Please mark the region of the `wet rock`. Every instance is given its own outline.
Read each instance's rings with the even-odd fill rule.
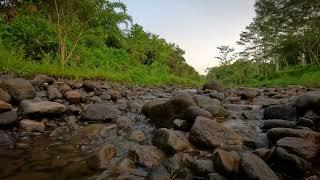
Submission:
[[[107,104],[90,104],[87,109],[82,114],[82,119],[89,121],[109,121],[117,119],[121,114],[121,113],[115,105]]]
[[[222,85],[217,81],[215,80],[211,80],[209,81],[205,84],[203,86],[203,90],[208,89],[214,90],[219,92],[223,90],[223,89]]]
[[[3,89],[0,88],[0,100],[1,100],[8,103],[11,101],[11,96],[8,92],[3,90]]]
[[[317,156],[319,152],[320,148],[320,146],[309,140],[304,139],[300,138],[292,137],[285,137],[287,138],[283,138],[277,141],[276,146],[281,147],[285,149],[289,152],[299,156],[305,159],[310,160],[315,159]]]
[[[152,144],[158,147],[164,151],[168,153],[175,153],[177,152],[186,150],[191,149],[191,145],[188,140],[184,135],[182,132],[162,128],[157,130],[156,130],[153,136],[152,142],[154,143]]]
[[[293,106],[296,107],[298,115],[301,117],[305,115],[308,110],[313,110],[318,113],[320,114],[320,91],[309,91],[311,92],[307,92],[301,96],[298,97]]]
[[[101,148],[92,156],[88,159],[88,166],[93,169],[99,170],[108,169],[110,166],[111,161],[117,154],[117,152],[115,146],[110,144],[106,144],[108,145],[105,145]]]
[[[35,97],[36,95],[35,89],[34,88],[27,80],[19,78],[15,78],[17,79],[9,79],[3,80],[0,86],[2,89],[7,91],[15,100],[20,101],[26,99],[31,99]]]
[[[81,97],[82,97],[80,93],[78,91],[72,90],[74,91],[69,91],[65,93],[65,98],[72,104],[79,104],[81,101]]]
[[[211,105],[212,106],[208,106],[204,109],[211,113],[213,117],[220,118],[227,118],[230,114],[230,112],[222,107],[223,106],[219,106]]]
[[[9,104],[1,100],[0,101],[0,113],[4,112],[9,111],[12,109],[12,106]]]
[[[269,160],[273,162],[274,169],[277,169],[277,171],[284,172],[289,175],[302,178],[308,169],[310,169],[310,165],[308,162],[301,158],[293,154],[288,153],[286,150],[278,146],[272,156],[272,160]]]
[[[293,122],[285,120],[265,120],[262,124],[261,129],[268,130],[274,128],[292,128],[296,127],[296,126],[295,122]]]
[[[193,159],[190,163],[190,168],[192,171],[194,175],[204,177],[211,173],[215,172],[214,166],[212,160],[207,159],[203,159],[193,158]]]
[[[144,132],[137,130],[133,130],[133,132],[132,130],[128,136],[128,140],[136,142],[142,142],[146,140],[146,134],[145,136]]]
[[[215,151],[213,155],[213,160],[215,169],[222,174],[223,174],[229,177],[232,177],[238,174],[240,161],[240,156],[235,152],[229,152],[219,149]]]
[[[20,104],[20,106],[23,112],[23,114],[28,115],[59,115],[65,112],[66,111],[66,107],[62,104],[55,102],[47,101],[29,100],[23,100]]]
[[[277,119],[290,120],[292,121],[296,119],[296,112],[295,108],[285,105],[272,105],[266,108],[265,107],[264,114],[264,119]]]
[[[63,96],[60,92],[56,86],[52,85],[50,86],[49,86],[47,91],[47,95],[49,99],[49,100],[62,99],[63,97]]]
[[[318,142],[320,138],[320,133],[315,132],[310,130],[299,129],[281,128],[273,128],[268,131],[267,134],[269,141],[274,144],[276,142],[280,139],[287,137],[296,137],[304,139],[313,141],[314,142]]]
[[[153,146],[146,146],[140,145],[136,145],[132,147],[131,147],[127,156],[137,164],[144,167],[149,168],[154,168],[158,167],[163,160],[164,159],[164,155],[162,151],[160,151],[157,147]]]
[[[243,142],[242,137],[230,129],[224,127],[218,123],[211,119],[210,119],[203,117],[197,117],[197,118],[191,130],[189,137],[190,141],[195,144],[201,146],[199,147],[221,148],[226,148],[241,147],[241,146]]]
[[[240,166],[240,172],[241,176],[243,179],[252,180],[258,180],[256,179],[263,180],[277,180],[279,179],[270,167],[261,159],[256,155],[251,153],[245,153],[241,155]]]
[[[228,179],[224,177],[218,173],[210,173],[209,175],[208,173],[207,180],[226,180]]]
[[[27,131],[28,132],[38,131],[43,132],[45,129],[45,124],[42,122],[35,121],[26,119],[19,121],[20,125],[20,129],[21,128]]]
[[[6,112],[0,113],[0,125],[11,125],[17,122],[18,120],[18,116],[17,111],[13,110],[12,111],[8,111]]]

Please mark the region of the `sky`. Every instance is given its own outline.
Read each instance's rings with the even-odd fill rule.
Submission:
[[[185,57],[187,63],[194,67],[199,73],[204,74],[206,69],[213,66],[218,65],[218,61],[214,57],[218,56],[218,51],[216,47],[223,45],[229,45],[239,50],[241,48],[236,46],[236,41],[239,40],[239,35],[252,20],[255,14],[254,9],[254,4],[255,0],[122,0],[127,6],[128,12],[133,18],[134,22],[142,25],[147,32],[151,32],[159,35],[168,41],[179,45],[186,52]]]

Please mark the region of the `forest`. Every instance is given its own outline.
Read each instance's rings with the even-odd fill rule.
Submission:
[[[255,86],[279,84],[280,85],[299,84],[309,86],[320,86],[320,12],[320,1],[310,0],[256,0],[255,7],[256,16],[253,20],[240,35],[240,40],[236,43],[244,48],[242,52],[236,52],[232,47],[226,46],[217,47],[221,55],[215,59],[220,61],[220,66],[209,69],[208,78],[215,78],[219,79],[226,84],[235,85],[246,85]]]
[[[141,25],[134,23],[132,17],[128,14],[126,4],[105,0],[83,0],[79,1],[49,0],[44,1],[40,0],[0,0],[0,7],[1,14],[0,21],[0,69],[1,73],[13,72],[21,76],[30,76],[41,73],[61,78],[93,79],[98,80],[110,80],[118,82],[124,82],[147,85],[177,84],[182,85],[196,85],[203,79],[193,68],[187,64],[183,56],[185,52],[177,45],[167,41],[155,34],[145,31]]]

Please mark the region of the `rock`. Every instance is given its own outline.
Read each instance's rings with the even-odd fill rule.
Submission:
[[[111,99],[112,101],[116,102],[117,100],[117,99],[121,98],[121,93],[118,91],[114,91],[114,90],[110,93]]]
[[[58,82],[59,88],[58,87],[59,92],[63,95],[65,95],[65,93],[72,90],[72,88],[67,84],[63,82]]]
[[[126,116],[123,116],[119,117],[116,121],[117,127],[120,129],[126,129],[131,128],[131,119]]]
[[[313,91],[307,92],[301,96],[298,97],[296,101],[295,101],[293,106],[296,107],[298,115],[301,117],[305,115],[308,110],[313,110],[319,114],[320,116],[320,92],[319,90],[317,91]]]
[[[268,130],[274,128],[292,128],[296,127],[296,126],[295,122],[293,122],[285,120],[264,120],[262,124],[261,129]]]
[[[4,146],[7,147],[13,148],[15,144],[15,142],[14,138],[9,135],[9,134],[2,130],[0,130],[0,148]]]
[[[223,93],[219,93],[219,92],[213,90],[213,91],[210,92],[209,95],[212,99],[213,98],[217,99],[221,101],[224,101],[225,97]]]
[[[128,136],[128,140],[136,142],[142,142],[146,140],[146,136],[145,136],[144,132],[137,130],[133,130]]]
[[[207,180],[227,180],[227,178],[226,178],[221,175],[217,173],[210,173],[209,175],[208,173]]]
[[[154,122],[157,127],[169,128],[174,127],[173,120],[177,119],[181,119],[186,120],[186,115],[187,109],[191,106],[195,106],[195,104],[192,96],[185,94],[180,94],[171,98],[170,100],[166,101],[160,100],[147,102],[142,108],[142,113],[148,117]]]
[[[310,169],[311,166],[309,165],[312,165],[303,159],[295,155],[289,153],[284,149],[278,146],[272,156],[272,159],[269,161],[273,162],[274,169],[277,169],[277,171],[284,172],[288,175],[294,176],[299,178],[300,179],[305,175],[306,171]]]
[[[230,129],[224,127],[218,123],[211,119],[210,119],[203,117],[197,117],[197,118],[192,128],[190,133],[189,138],[191,142],[202,147],[219,148],[226,148],[241,147],[241,146],[243,142],[242,137]]]
[[[319,180],[320,178],[320,177],[316,175],[312,175],[314,176],[311,176],[307,178],[304,179],[306,180]]]
[[[88,166],[93,169],[97,170],[101,170],[108,169],[110,166],[111,161],[117,154],[117,152],[115,146],[110,144],[106,144],[101,148],[92,156],[88,159]]]
[[[139,145],[135,145],[129,149],[128,157],[132,160],[137,164],[144,167],[149,168],[154,168],[158,167],[163,160],[164,159],[164,155],[162,151],[160,151],[157,147],[153,146],[147,146]]]
[[[220,118],[227,118],[230,114],[230,112],[222,107],[221,106],[211,105],[212,106],[208,106],[204,109],[207,111],[211,113],[213,117]]]
[[[0,88],[0,100],[1,100],[8,103],[11,102],[11,95],[7,92]]]
[[[176,152],[187,150],[192,148],[191,144],[189,142],[182,132],[162,128],[157,130],[156,130],[154,134],[152,139],[153,145],[154,145],[158,147],[164,151],[168,153],[178,153]]]
[[[261,159],[256,155],[251,153],[245,153],[241,155],[240,166],[240,174],[242,178],[242,179],[251,180],[277,180],[279,179],[270,167]]]
[[[260,149],[258,149],[252,152],[253,153],[258,156],[265,161],[267,161],[270,157],[273,152],[273,151],[272,149],[262,148]]]
[[[22,109],[24,115],[59,115],[65,112],[66,111],[66,107],[62,104],[56,102],[46,101],[28,100],[23,100],[20,104],[20,106]]]
[[[41,87],[45,84],[43,83],[52,84],[54,81],[54,79],[46,75],[42,74],[38,74],[38,76],[37,74],[31,82],[32,85],[36,87]]]
[[[184,114],[185,117],[183,118],[189,122],[193,123],[196,118],[196,117],[200,116],[208,118],[212,119],[210,118],[212,118],[212,114],[209,112],[197,106],[191,106],[187,108],[185,113]]]
[[[33,120],[24,119],[19,122],[20,124],[20,128],[21,128],[27,131],[28,132],[38,131],[42,132],[45,131],[45,124],[42,122],[33,121]]]
[[[265,107],[264,114],[264,119],[278,119],[289,120],[294,121],[296,118],[296,112],[295,108],[290,107],[285,105],[272,105],[266,108]]]
[[[300,138],[292,137],[285,137],[287,138],[283,138],[277,141],[276,146],[281,147],[285,149],[289,152],[293,154],[297,155],[305,159],[310,160],[314,159],[316,158],[318,154],[320,149],[320,145],[316,144],[313,142],[312,141]]]
[[[9,104],[1,100],[0,101],[0,113],[4,112],[9,111],[12,109],[12,106]]]
[[[35,89],[34,88],[27,80],[19,78],[15,78],[17,79],[9,79],[3,80],[1,84],[0,85],[1,88],[9,93],[16,101],[20,101],[26,99],[31,99],[35,97],[36,95]]]
[[[222,174],[226,175],[228,177],[233,177],[238,174],[240,161],[240,157],[239,157],[238,153],[234,152],[229,152],[219,149],[215,151],[213,155],[213,160],[215,169]]]
[[[205,85],[204,83],[203,90],[208,89],[214,90],[219,92],[223,90],[223,89],[222,85],[217,81],[216,80],[212,80],[208,81]]]
[[[251,101],[259,95],[260,93],[258,90],[254,89],[246,89],[248,90],[243,90],[240,94],[240,99],[243,100],[247,100]]]
[[[63,97],[63,96],[60,92],[56,86],[52,85],[51,84],[48,88],[47,93],[47,97],[48,95],[49,100],[62,99]]]
[[[107,104],[90,104],[87,109],[82,114],[82,119],[89,121],[107,121],[116,120],[121,114],[121,113],[115,105]]]
[[[18,120],[18,116],[17,111],[13,110],[12,111],[8,111],[6,112],[0,113],[0,125],[11,125],[17,122]]]
[[[297,126],[308,127],[309,128],[313,128],[314,126],[314,124],[312,120],[307,118],[299,118],[296,123]]]
[[[275,143],[280,139],[287,137],[296,137],[301,138],[306,140],[310,140],[316,143],[319,142],[320,137],[320,133],[315,132],[310,130],[299,129],[281,128],[273,128],[268,131],[267,134],[269,141],[274,144]]]
[[[209,97],[201,95],[195,95],[193,96],[195,104],[198,106],[205,109],[210,106],[222,106],[222,105],[221,101],[217,100],[218,99],[213,99]]]
[[[82,97],[80,93],[77,91],[72,90],[74,91],[69,91],[65,93],[65,96],[68,101],[72,104],[79,104],[81,101],[81,97]]]
[[[215,172],[214,166],[212,160],[206,159],[201,159],[193,158],[193,159],[190,163],[190,168],[192,171],[194,175],[204,177],[211,173]]]
[[[190,122],[189,124],[186,120],[176,119],[173,121],[174,127],[175,129],[183,131],[187,131],[189,130]]]

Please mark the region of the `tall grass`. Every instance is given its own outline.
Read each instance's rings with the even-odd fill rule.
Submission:
[[[67,66],[63,67],[59,64],[56,57],[48,57],[44,60],[40,62],[26,59],[19,53],[15,51],[11,51],[1,46],[0,47],[0,72],[5,73],[12,72],[19,76],[30,77],[40,73],[45,74],[59,78],[86,79],[95,80],[106,80],[116,82],[120,82],[141,85],[150,85],[154,86],[167,85],[198,86],[203,83],[201,79],[193,79],[193,77],[179,77],[171,73],[166,65],[159,63],[155,63],[150,66],[143,65],[132,62],[125,52],[121,52],[121,50],[117,50],[105,48],[92,50],[90,49],[80,49],[78,52],[80,57]]]

